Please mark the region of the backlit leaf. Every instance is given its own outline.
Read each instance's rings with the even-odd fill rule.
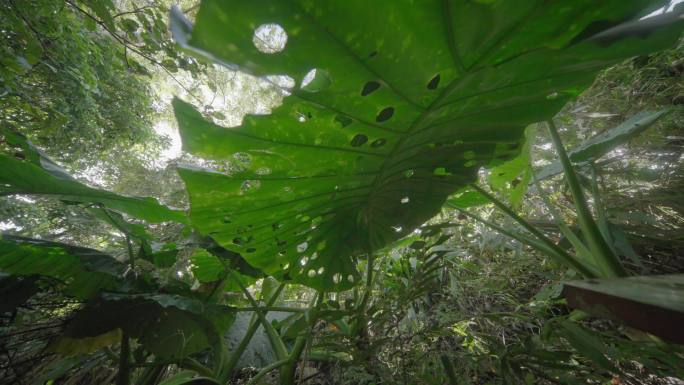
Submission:
[[[476,180],[478,168],[506,161],[519,153],[526,125],[553,117],[565,103],[591,84],[596,72],[626,58],[668,47],[678,39],[682,23],[670,21],[650,31],[651,22],[637,22],[642,34],[604,34],[593,40],[598,25],[615,25],[635,17],[650,1],[566,1],[550,5],[540,1],[504,1],[470,2],[441,1],[341,2],[287,1],[259,2],[204,0],[193,32],[183,19],[174,18],[183,47],[256,75],[287,74],[299,85],[270,116],[247,116],[240,127],[224,128],[207,121],[189,105],[179,100],[173,101],[185,151],[209,159],[235,162],[237,171],[229,173],[184,168],[180,172],[190,195],[192,225],[224,246],[242,254],[249,263],[280,279],[291,279],[318,289],[343,290],[360,281],[353,259],[403,237],[437,213],[448,196]],[[314,70],[325,75],[324,87],[307,91],[305,78]]]

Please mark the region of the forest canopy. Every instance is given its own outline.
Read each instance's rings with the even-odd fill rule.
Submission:
[[[0,5],[0,333],[0,384],[233,385],[282,384],[672,384],[684,381],[684,204],[684,107],[684,3],[647,0],[484,1],[454,0],[359,2],[180,0],[8,0]]]

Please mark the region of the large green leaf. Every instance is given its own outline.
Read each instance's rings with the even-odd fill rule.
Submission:
[[[150,351],[159,357],[178,359],[205,349],[215,343],[228,328],[232,325],[235,315],[228,307],[205,303],[200,300],[182,296],[166,294],[141,294],[131,295],[104,293],[101,297],[88,303],[69,323],[63,336],[52,345],[52,350],[64,353],[80,353],[118,342],[112,336],[120,335],[116,330],[122,330],[132,337],[136,338]]]
[[[121,278],[126,266],[112,257],[96,250],[47,241],[13,236],[3,234],[0,240],[0,271],[18,276],[39,276],[48,277],[58,280],[66,285],[66,293],[82,299],[90,298],[103,289],[116,289],[121,290],[126,288]]]
[[[598,71],[625,58],[669,47],[678,38],[682,23],[672,19],[636,23],[636,28],[601,29],[634,18],[651,0],[564,1],[549,4],[541,0],[456,1],[444,0],[370,2],[357,0],[317,2],[310,0],[272,2],[203,0],[193,31],[175,14],[177,36],[186,48],[257,75],[287,74],[298,84],[271,116],[247,116],[241,126],[229,129],[210,123],[189,105],[176,99],[174,104],[185,151],[208,159],[233,162],[230,173],[190,169],[180,170],[190,195],[192,224],[225,246],[243,254],[249,262],[271,274],[327,290],[343,290],[359,281],[352,258],[397,240],[437,213],[449,195],[475,180],[479,168],[519,154],[526,125],[551,118],[569,100],[590,84]]]
[[[150,222],[174,221],[184,223],[186,218],[183,212],[170,209],[160,204],[153,198],[127,197],[103,190],[92,188],[78,181],[67,173],[64,169],[52,161],[21,135],[6,128],[1,128],[0,133],[6,142],[20,151],[13,156],[0,153],[0,195],[17,194],[38,194],[54,196],[65,201],[88,203],[104,206]]]

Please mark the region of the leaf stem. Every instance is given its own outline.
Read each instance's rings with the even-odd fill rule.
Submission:
[[[511,209],[493,196],[478,186],[473,184],[472,187],[485,197],[497,207],[531,233],[549,249],[556,255],[567,265],[571,267],[587,278],[594,278],[597,276],[591,270],[575,258],[568,254],[532,225],[524,219],[518,215]]]
[[[313,304],[307,314],[307,331],[305,335],[301,335],[297,337],[291,352],[288,358],[288,362],[283,368],[281,374],[281,385],[293,385],[296,371],[297,364],[308,341],[312,334],[315,323],[318,317],[318,313],[325,297],[323,292],[318,292]]]
[[[228,361],[224,366],[219,377],[220,377],[222,383],[226,382],[231,375],[241,357],[258,328],[260,324],[259,322],[252,322],[246,332],[245,335],[239,344],[232,353]],[[266,311],[274,304],[285,286],[285,283],[281,283],[274,293],[268,300],[265,307],[263,309]]]
[[[577,212],[579,224],[592,252],[597,254],[596,261],[605,276],[612,277],[627,276],[626,271],[617,257],[602,236],[600,230],[595,222],[587,204],[578,178],[563,145],[555,125],[552,120],[548,120],[548,126],[550,135],[557,152],[559,159],[564,170],[565,179],[569,186]]]
[[[287,350],[282,340],[274,328],[265,317],[265,314],[254,298],[241,281],[239,277],[234,273],[232,269],[227,270],[236,281],[252,306],[256,309],[255,313],[259,319],[271,343],[273,349],[278,359],[285,359],[287,356]]]
[[[279,360],[262,368],[255,376],[250,379],[247,385],[253,385],[257,384],[260,379],[270,372],[285,365],[289,363],[289,359],[285,359]]]

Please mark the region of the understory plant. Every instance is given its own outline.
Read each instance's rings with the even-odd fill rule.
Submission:
[[[654,9],[651,0],[569,1],[559,6],[536,1],[383,3],[285,1],[259,2],[203,0],[193,25],[177,7],[169,15],[170,33],[184,53],[193,57],[186,67],[209,62],[268,79],[287,96],[269,115],[249,115],[236,127],[222,127],[188,101],[175,98],[172,102],[184,150],[195,163],[177,167],[190,203],[188,210],[166,207],[153,198],[131,197],[88,186],[72,176],[14,127],[1,127],[0,194],[52,198],[73,209],[74,216],[90,220],[119,234],[119,248],[112,253],[62,242],[4,234],[0,240],[0,267],[3,297],[13,299],[2,310],[8,317],[10,344],[20,344],[25,330],[12,331],[11,324],[32,323],[21,309],[46,298],[66,305],[40,316],[58,320],[59,335],[36,339],[23,350],[12,380],[51,384],[66,378],[121,385],[258,384],[270,379],[281,385],[305,384],[321,372],[349,383],[570,383],[601,382],[616,374],[634,372],[631,360],[639,355],[643,367],[657,376],[680,375],[681,348],[644,333],[634,332],[628,340],[606,328],[584,328],[588,313],[569,310],[558,294],[560,279],[622,278],[628,275],[600,199],[595,158],[654,122],[667,111],[645,112],[574,152],[566,152],[553,116],[591,84],[598,72],[631,57],[667,49],[678,41],[682,30],[681,10],[643,18]],[[530,165],[531,125],[539,123],[547,128],[573,203],[575,227],[559,214]],[[524,218],[518,208],[530,183],[544,201],[565,244]],[[67,3],[107,31],[114,28],[110,2]],[[496,238],[502,247],[478,252],[491,269],[505,269],[511,276],[488,273],[469,243],[484,234],[512,237],[519,244]],[[265,354],[273,358],[245,377],[241,361],[260,334],[266,337]],[[489,202],[507,218],[502,226],[472,210]],[[225,341],[244,312],[250,318],[232,346]],[[497,231],[474,234],[469,217]],[[284,293],[298,292],[301,302],[287,304]],[[132,20],[124,25],[133,40],[138,29]],[[484,304],[471,301],[472,292],[486,293]],[[159,237],[161,226],[173,226],[172,236]],[[539,280],[550,283],[531,301],[524,300],[540,289]],[[519,265],[506,267],[506,259],[519,260]],[[492,173],[483,185],[481,169]],[[528,273],[540,260],[543,267]],[[390,349],[388,343],[409,346]]]

